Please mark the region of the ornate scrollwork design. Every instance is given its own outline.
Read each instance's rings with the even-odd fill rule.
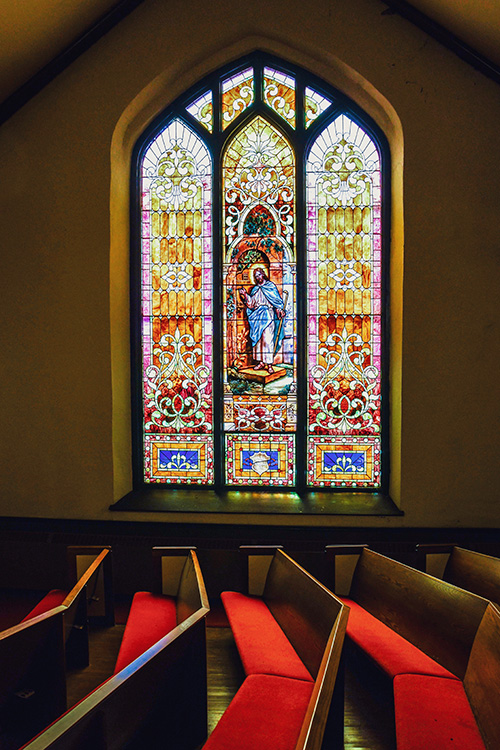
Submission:
[[[210,382],[210,371],[205,365],[197,365],[203,350],[189,333],[181,334],[178,327],[173,335],[164,333],[154,351],[160,365],[148,366],[146,373],[146,428],[156,427],[169,428],[173,431],[180,432],[184,429],[200,432],[207,431],[209,427],[206,416],[210,409],[208,394]]]
[[[151,185],[151,191],[163,202],[168,205],[172,205],[176,210],[190,198],[194,197],[201,183],[201,177],[204,173],[204,169],[197,165],[193,156],[181,144],[181,139],[176,139],[158,161],[156,170],[150,170],[148,176],[155,178]]]
[[[227,170],[225,186],[226,216],[226,234],[230,243],[236,236],[238,224],[243,210],[254,204],[264,202],[275,207],[281,225],[280,232],[289,240],[293,233],[293,224],[294,176],[293,169],[287,158],[291,152],[281,135],[262,119],[258,118],[255,122],[245,129],[238,137],[238,157],[235,167]],[[281,142],[281,148],[277,148],[277,139]]]
[[[365,162],[364,153],[355,145],[342,138],[324,153],[322,164],[315,167],[321,175],[319,185],[320,189],[327,195],[339,201],[342,205],[346,205],[365,190],[371,183],[370,172],[375,166]]]
[[[378,422],[375,416],[379,407],[378,379],[379,373],[374,365],[365,363],[370,354],[370,348],[357,333],[348,333],[345,326],[341,334],[331,333],[319,351],[326,364],[315,366],[312,371],[312,407],[316,412],[316,419],[311,429],[317,432],[333,430],[337,432],[348,433],[355,430],[370,433],[378,431]]]

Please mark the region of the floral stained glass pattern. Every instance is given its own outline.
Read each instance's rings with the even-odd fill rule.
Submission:
[[[241,114],[245,109],[251,105],[254,100],[254,73],[253,68],[248,68],[222,81],[222,125],[223,129],[227,128],[237,116]]]
[[[212,92],[208,91],[199,97],[191,104],[186,107],[187,111],[211,133],[213,129],[213,109]]]
[[[226,433],[267,433],[267,442],[271,440],[270,431],[277,434],[296,431],[296,358],[295,221],[295,159],[289,143],[265,118],[258,116],[232,138],[226,151],[223,164],[223,224],[225,228],[223,278],[224,320],[223,336],[224,427]],[[248,484],[289,484],[291,474],[279,463],[271,462],[261,476],[255,469],[242,474],[239,470],[234,474],[229,458],[226,464],[228,481],[240,482],[245,476]],[[237,435],[232,435],[230,444],[235,449],[243,444]],[[276,444],[277,436],[271,438],[276,445],[290,445],[288,439]],[[249,455],[241,467],[248,465]]]
[[[142,220],[142,277],[141,292],[145,481],[206,484],[213,481],[212,328],[211,165],[211,158],[205,145],[189,127],[178,119],[173,121],[148,145],[141,166]]]
[[[293,127],[295,127],[295,80],[293,77],[271,68],[265,67],[263,79],[264,91],[264,100],[268,106]]]
[[[307,128],[327,109],[331,106],[332,102],[310,87],[306,87],[305,92],[305,124]]]
[[[381,177],[379,152],[369,135],[345,115],[341,115],[322,132],[311,148],[306,167],[308,240],[307,255],[308,281],[308,361],[309,372],[308,393],[308,484],[321,486],[380,487],[381,413]]]

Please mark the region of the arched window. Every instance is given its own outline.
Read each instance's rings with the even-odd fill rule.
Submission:
[[[132,298],[135,369],[135,485],[191,485],[219,489],[225,487],[307,490],[382,491],[387,485],[387,370],[384,344],[388,306],[383,247],[387,240],[388,190],[388,150],[382,132],[350,100],[309,73],[258,53],[208,78],[173,103],[149,129],[136,146],[133,168],[133,251]]]

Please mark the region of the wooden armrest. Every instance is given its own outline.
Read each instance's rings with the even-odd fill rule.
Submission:
[[[277,549],[283,549],[282,545],[243,545],[239,547],[239,551],[244,554],[249,555],[273,555]]]
[[[282,545],[243,545],[238,548],[241,553],[247,556],[247,576],[248,594],[256,596],[262,596],[265,588],[268,572],[277,550],[282,549]]]
[[[196,550],[196,547],[190,546],[168,546],[162,547],[158,546],[152,548],[153,571],[152,592],[156,594],[165,594],[173,596],[177,596],[179,584],[184,566],[188,557]],[[168,558],[168,564],[163,562]]]
[[[67,550],[68,560],[68,568],[70,579],[70,592],[64,603],[69,606],[73,598],[83,586],[87,586],[87,613],[90,621],[102,623],[109,626],[114,625],[113,579],[112,572],[112,550],[110,546],[69,546]],[[84,558],[79,563],[79,558]]]
[[[337,555],[344,555],[353,554],[360,555],[364,548],[369,548],[369,545],[365,544],[358,545],[327,545],[325,548],[325,552],[327,556],[333,558]]]

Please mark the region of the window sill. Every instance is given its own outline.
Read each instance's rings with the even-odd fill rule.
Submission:
[[[344,492],[308,492],[301,496],[294,492],[270,493],[232,490],[221,493],[210,491],[191,489],[162,489],[154,488],[135,489],[110,506],[110,511],[155,512],[210,513],[310,515],[399,516],[404,514],[388,496],[381,493]]]

